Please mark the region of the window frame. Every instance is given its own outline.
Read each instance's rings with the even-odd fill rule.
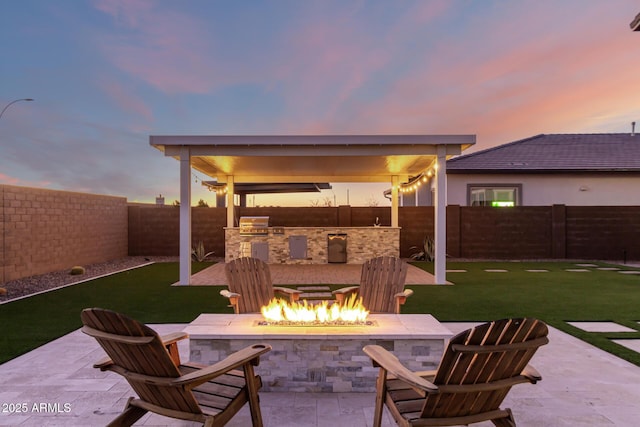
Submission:
[[[467,196],[466,198],[467,206],[472,206],[472,190],[485,189],[485,190],[504,189],[515,189],[514,202],[514,206],[522,206],[522,196],[523,186],[520,182],[519,184],[513,183],[467,183]],[[486,205],[479,205],[482,206],[488,206]]]

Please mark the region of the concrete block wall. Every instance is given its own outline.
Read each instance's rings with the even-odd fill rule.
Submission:
[[[640,206],[589,206],[585,207],[557,205],[551,206],[522,206],[510,208],[476,207],[449,205],[447,209],[447,255],[455,258],[488,259],[586,259],[622,260],[625,255],[628,260],[640,260]],[[299,208],[293,207],[241,208],[238,216],[269,216],[271,226],[295,227],[369,227],[378,216],[383,227],[390,224],[390,207],[357,207],[341,206],[335,207]],[[130,236],[135,239],[130,242],[130,255],[178,255],[179,210],[171,207],[159,209],[151,207],[143,209],[135,221],[130,219]],[[433,236],[434,222],[433,207],[402,207],[399,211],[400,241],[400,257],[408,257],[416,251],[413,246],[421,247],[425,235]],[[226,213],[225,208],[194,208],[192,212],[194,245],[203,238],[206,250],[215,250],[217,256],[224,256]]]
[[[140,205],[131,205],[129,209],[128,218],[129,248],[129,255],[134,256],[138,255],[143,256],[151,255],[158,256],[179,256],[179,208],[172,206]],[[191,212],[192,218],[192,243],[194,247],[201,240],[207,252],[213,251],[215,257],[223,257],[225,249],[223,229],[226,225],[226,208],[193,207]]]
[[[640,206],[566,206],[566,219],[565,223],[566,243],[566,258],[585,259],[640,260]]]
[[[82,265],[102,262],[127,256],[128,252],[127,221],[127,198],[14,186],[0,185],[0,230],[1,234],[0,261],[0,271],[3,282],[39,274],[67,269],[75,265]]]
[[[551,258],[552,236],[551,229],[551,207],[531,207],[500,208],[484,207],[460,207],[460,256],[464,258],[516,259],[536,259]]]

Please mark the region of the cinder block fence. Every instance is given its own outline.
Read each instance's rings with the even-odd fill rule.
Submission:
[[[3,282],[29,276],[130,256],[178,255],[179,209],[171,206],[128,204],[126,198],[4,185],[0,185],[0,278]],[[640,206],[567,206],[563,205],[505,208],[453,206],[447,206],[447,253],[449,257],[476,259],[565,259],[640,260]],[[297,227],[356,227],[373,225],[377,217],[383,226],[390,224],[390,207],[237,207],[237,216],[270,216],[270,226]],[[401,257],[409,257],[421,245],[425,236],[433,236],[434,215],[432,207],[401,207],[399,214]],[[207,251],[214,251],[216,256],[224,257],[224,228],[226,224],[225,208],[193,207],[192,212],[192,237],[194,245],[202,240]]]
[[[125,257],[128,253],[128,237],[127,202],[126,198],[13,186],[0,185],[0,276],[3,282],[69,268],[75,265],[85,265]]]

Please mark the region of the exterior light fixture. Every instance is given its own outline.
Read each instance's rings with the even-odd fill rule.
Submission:
[[[20,99],[17,99],[10,102],[4,107],[0,113],[0,119],[4,113],[12,104],[22,101],[28,101],[26,102],[34,101],[34,99],[30,98],[24,98]]]

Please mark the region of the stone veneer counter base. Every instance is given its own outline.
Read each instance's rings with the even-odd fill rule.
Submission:
[[[253,236],[249,235],[241,235],[239,228],[226,228],[225,229],[225,262],[244,256],[253,256],[251,246],[255,243],[267,244],[268,248],[267,258],[263,260],[271,264],[328,264],[328,236],[334,234],[346,234],[346,248],[347,264],[361,264],[371,258],[384,255],[391,256],[399,256],[400,240],[400,228],[396,227],[269,227],[266,235]],[[295,259],[290,252],[289,238],[298,237],[304,237],[306,241],[306,257]]]
[[[263,391],[294,392],[374,392],[378,370],[361,350],[366,344],[378,344],[393,352],[408,369],[418,371],[436,369],[447,341],[453,334],[431,315],[417,314],[373,314],[368,317],[373,325],[351,326],[292,326],[258,325],[263,320],[261,314],[201,314],[184,330],[190,335],[190,361],[211,364],[223,359],[235,351],[258,342],[269,343],[274,349],[262,356],[256,371],[263,379]]]

